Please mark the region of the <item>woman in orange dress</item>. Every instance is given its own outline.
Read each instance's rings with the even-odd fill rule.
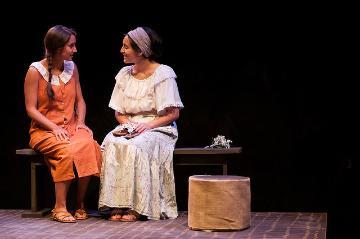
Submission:
[[[52,219],[61,222],[73,222],[87,218],[84,202],[84,198],[91,175],[99,175],[101,164],[101,153],[99,145],[92,137],[92,132],[85,124],[86,106],[81,89],[78,70],[75,64],[72,60],[73,56],[77,51],[76,46],[76,32],[72,29],[58,25],[49,29],[44,39],[45,53],[45,58],[40,61],[32,63],[27,72],[24,85],[25,103],[28,116],[32,119],[30,130],[30,146],[44,155],[55,185],[55,205],[52,211]],[[77,206],[74,217],[68,212],[66,204],[67,192],[76,173],[78,177]]]

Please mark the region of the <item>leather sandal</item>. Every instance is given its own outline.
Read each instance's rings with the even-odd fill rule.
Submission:
[[[121,217],[120,221],[125,222],[134,222],[138,221],[141,215],[142,214],[140,214],[133,210],[129,210],[127,214],[125,214]]]
[[[123,130],[118,130],[113,132],[113,134],[115,137],[119,137],[127,135],[129,133],[127,129],[121,129]]]
[[[88,217],[88,214],[85,209],[78,209],[75,211],[74,218],[77,220],[83,220],[88,219],[89,215]]]
[[[51,212],[51,218],[52,220],[64,223],[75,223],[76,221],[76,219],[67,211],[63,211],[55,212],[54,209]]]
[[[110,218],[109,216],[108,220],[113,221],[120,221],[122,217],[126,212],[122,209],[118,208],[114,209],[113,209],[110,214]]]

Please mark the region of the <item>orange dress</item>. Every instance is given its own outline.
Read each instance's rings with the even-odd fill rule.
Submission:
[[[43,77],[38,83],[38,103],[37,107],[40,113],[56,124],[66,129],[69,133],[69,140],[57,140],[55,136],[51,131],[44,129],[32,119],[30,130],[30,147],[44,155],[54,181],[57,182],[69,180],[75,178],[74,169],[74,164],[76,169],[78,177],[83,177],[91,175],[95,175],[99,176],[101,165],[101,153],[99,145],[85,129],[81,129],[75,130],[76,124],[75,102],[76,98],[76,81],[73,76],[74,64],[72,61],[64,61],[64,71],[58,76],[53,76],[51,82],[55,97],[50,103],[46,91],[49,76],[46,68],[39,62],[32,63],[30,67],[35,67]]]

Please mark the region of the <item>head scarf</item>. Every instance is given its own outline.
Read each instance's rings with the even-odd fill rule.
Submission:
[[[136,29],[129,31],[127,35],[131,38],[140,49],[142,53],[143,53],[145,57],[148,57],[152,55],[151,45],[151,41],[150,38],[146,32],[142,27],[137,27]]]

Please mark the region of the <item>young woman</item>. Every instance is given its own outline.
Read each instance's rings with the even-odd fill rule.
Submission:
[[[180,98],[176,81],[176,76],[172,68],[158,62],[161,52],[161,39],[152,29],[145,27],[139,27],[128,32],[123,40],[121,50],[125,63],[131,65],[123,67],[115,77],[116,81],[109,105],[115,112],[115,118],[120,124],[106,136],[102,144],[103,152],[103,162],[100,180],[100,190],[99,205],[100,209],[107,207],[112,209],[109,220],[130,222],[138,220],[141,215],[145,216],[150,219],[171,218],[177,218],[177,210],[173,169],[173,152],[178,135],[175,121],[179,116],[179,112],[183,105]]]
[[[73,56],[77,51],[76,46],[76,31],[60,25],[57,25],[49,29],[44,39],[45,52],[45,58],[31,64],[25,78],[24,89],[26,109],[29,116],[32,120],[30,130],[30,146],[44,155],[55,185],[55,196],[56,200],[52,215],[53,220],[61,222],[74,222],[88,218],[85,208],[84,199],[91,175],[99,174],[101,163],[101,153],[99,145],[92,139],[92,132],[85,124],[86,106],[81,89],[78,70],[75,64],[72,60]],[[71,182],[75,177],[74,167],[78,177],[77,208],[73,217],[68,211],[66,204],[67,193]]]

